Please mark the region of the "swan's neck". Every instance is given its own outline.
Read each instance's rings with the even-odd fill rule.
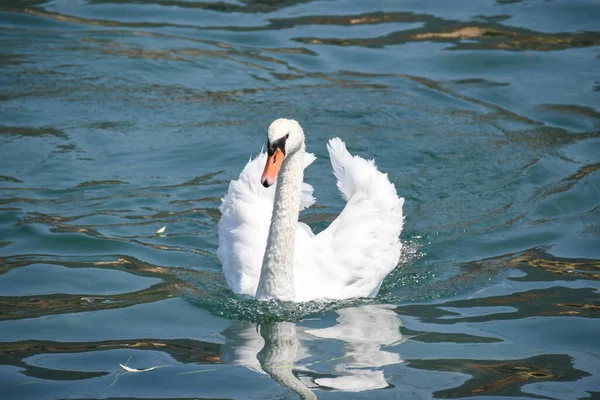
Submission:
[[[303,166],[304,150],[303,145],[301,149],[288,155],[284,160],[278,177],[273,209],[266,248],[259,282],[256,295],[257,299],[273,299],[295,301],[294,275],[293,277],[294,260],[295,238],[299,212],[299,200],[304,170]]]

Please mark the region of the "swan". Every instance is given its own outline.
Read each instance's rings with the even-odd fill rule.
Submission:
[[[235,293],[249,295],[261,300],[277,299],[282,301],[303,302],[319,299],[341,299],[376,296],[383,280],[398,264],[401,248],[399,238],[404,220],[402,207],[404,202],[387,176],[379,171],[373,162],[350,154],[340,138],[330,139],[327,146],[338,189],[347,203],[339,215],[325,230],[315,235],[307,224],[298,221],[299,212],[315,203],[313,188],[303,181],[304,169],[315,160],[315,156],[305,151],[305,138],[303,130],[296,120],[280,118],[269,126],[267,134],[267,153],[261,153],[247,163],[237,180],[232,180],[220,206],[221,216],[218,225],[219,242],[217,252],[227,284]]]

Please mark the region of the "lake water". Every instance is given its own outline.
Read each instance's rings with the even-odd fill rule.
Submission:
[[[600,2],[579,0],[430,1],[104,0],[3,0],[0,11],[0,398],[13,399],[313,399],[543,398],[548,399],[600,398]],[[292,307],[239,298],[226,289],[216,254],[220,198],[248,160],[263,148],[267,126],[277,117],[296,118],[305,128],[308,149],[319,158],[306,172],[305,180],[314,186],[318,204],[300,215],[316,232],[324,228],[345,205],[336,190],[325,147],[326,139],[340,135],[352,153],[375,159],[406,200],[403,258],[375,299],[310,303]],[[127,372],[118,364],[137,369],[160,367],[148,372]]]

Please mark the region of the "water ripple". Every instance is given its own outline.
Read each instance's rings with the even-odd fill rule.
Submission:
[[[2,103],[0,199],[0,352],[4,394],[12,398],[129,397],[288,398],[290,389],[303,398],[357,396],[451,398],[496,396],[584,398],[600,392],[597,336],[600,268],[599,163],[598,57],[597,4],[531,1],[382,3],[294,1],[121,1],[7,0],[0,5],[0,99]],[[282,116],[298,119],[306,131],[307,149],[318,156],[304,176],[314,187],[318,203],[300,216],[317,233],[326,227],[343,208],[323,145],[329,137],[340,136],[352,152],[376,161],[406,200],[403,256],[375,299],[312,302],[298,305],[257,300],[233,294],[225,284],[216,255],[220,199],[250,156],[259,153],[269,121]],[[148,373],[125,373],[118,364],[136,368],[161,367]]]

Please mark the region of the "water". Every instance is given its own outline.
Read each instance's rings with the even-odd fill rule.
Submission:
[[[5,0],[0,7],[0,155],[0,397],[10,399],[125,398],[347,399],[504,397],[574,399],[600,396],[599,296],[600,260],[600,129],[598,1],[380,1],[205,1]],[[406,199],[405,250],[399,267],[387,278],[377,299],[305,304],[293,307],[237,298],[225,287],[216,255],[219,200],[250,156],[261,150],[269,122],[278,117],[297,118],[306,130],[308,149],[319,157],[305,175],[314,187],[318,205],[300,215],[316,231],[323,229],[343,207],[326,156],[326,139],[341,136],[352,152],[375,160]],[[160,367],[144,373],[125,372],[118,364],[140,369]]]

